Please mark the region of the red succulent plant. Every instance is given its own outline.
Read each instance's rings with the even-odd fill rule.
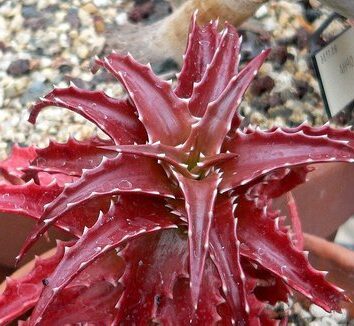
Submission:
[[[336,161],[354,162],[354,134],[348,129],[333,129],[329,126],[314,128],[304,124],[296,128],[275,128],[265,131],[241,125],[242,118],[237,110],[243,95],[270,51],[264,51],[238,71],[241,39],[234,28],[228,24],[219,34],[215,22],[199,28],[194,17],[182,69],[174,89],[171,84],[156,77],[149,66],[140,65],[129,55],[114,53],[96,61],[96,68],[104,67],[122,83],[127,91],[127,98],[114,99],[99,91],[87,91],[72,85],[67,88],[56,88],[33,106],[29,119],[33,124],[41,110],[49,106],[63,107],[80,114],[100,127],[111,139],[106,141],[96,137],[82,142],[70,139],[64,144],[52,142],[44,149],[14,147],[11,157],[1,163],[0,208],[2,212],[20,214],[38,220],[37,225],[26,241],[17,259],[21,258],[35,241],[53,225],[70,233],[74,239],[69,243],[59,242],[56,254],[49,259],[38,259],[32,271],[26,276],[17,280],[8,278],[5,292],[0,296],[0,325],[6,324],[33,308],[26,325],[98,324],[146,325],[152,323],[171,325],[209,325],[217,322],[223,325],[263,325],[274,323],[269,307],[279,301],[287,301],[289,293],[296,290],[326,310],[338,310],[345,297],[341,290],[327,282],[323,273],[313,269],[280,214],[272,209],[272,200],[304,182],[311,163]]]

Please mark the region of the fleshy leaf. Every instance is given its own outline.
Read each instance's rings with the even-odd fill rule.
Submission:
[[[78,181],[65,187],[62,193],[52,202],[47,206],[41,218],[40,222],[32,233],[26,240],[20,252],[19,260],[32,244],[56,221],[72,209],[81,206],[89,201],[97,200],[99,198],[106,198],[121,193],[126,193],[149,194],[162,197],[170,197],[174,198],[175,193],[163,169],[153,159],[140,157],[139,159],[131,156],[120,156],[110,159],[104,158],[101,164],[97,167],[91,170],[86,171]]]
[[[122,291],[121,286],[114,286],[109,282],[102,280],[104,281],[98,281],[88,286],[84,285],[66,288],[57,299],[46,315],[39,319],[40,324],[53,326],[70,325],[112,325],[116,313],[115,305],[121,295]],[[33,322],[30,322],[25,325],[31,326],[37,324]]]
[[[31,271],[26,275],[18,279],[7,278],[6,283],[6,287],[4,291],[0,296],[0,324],[4,325],[14,320],[33,307],[37,302],[43,288],[43,282],[53,271],[63,256],[64,252],[64,245],[70,245],[59,242],[55,254],[45,259],[37,257],[35,261],[35,264]]]
[[[197,14],[195,13],[191,22],[190,31],[186,52],[184,58],[183,66],[179,75],[178,76],[177,85],[175,91],[176,95],[181,98],[188,98],[192,96],[194,84],[200,82],[205,73],[208,64],[212,61],[220,36],[217,31],[217,22],[212,21],[207,25],[202,27],[198,26],[196,22]]]
[[[351,129],[351,126],[343,128],[335,128],[331,127],[329,123],[324,124],[323,126],[317,127],[310,126],[306,121],[300,125],[294,128],[281,127],[281,129],[288,133],[293,133],[302,132],[307,135],[312,136],[324,137],[326,139],[327,137],[331,139],[336,140],[347,142],[350,147],[354,148],[354,134]],[[269,132],[273,132],[280,127],[274,127],[269,130]]]
[[[117,321],[140,324],[152,320],[155,316],[156,312],[161,300],[165,297],[171,298],[175,282],[178,277],[185,277],[188,272],[187,262],[188,260],[188,252],[186,249],[186,237],[178,231],[172,230],[167,230],[162,232],[158,232],[145,236],[140,237],[134,241],[130,242],[127,246],[120,254],[124,259],[126,263],[126,267],[125,272],[120,281],[124,287],[124,292],[117,305],[118,311],[117,316]]]
[[[35,148],[33,146],[27,147],[21,147],[17,145],[14,145],[8,158],[0,162],[0,172],[7,172],[5,173],[12,177],[10,181],[14,184],[18,184],[21,183],[21,179],[23,175],[23,169],[27,169],[30,163],[36,156]]]
[[[189,280],[185,278],[179,278],[175,284],[172,298],[162,297],[156,313],[156,321],[163,325],[172,326],[182,326],[187,324],[194,325],[214,325],[219,323],[224,324],[218,312],[219,305],[225,301],[220,294],[221,282],[217,270],[211,260],[207,257],[205,264],[198,305],[198,309],[195,311],[189,300],[186,300],[190,293]]]
[[[314,163],[342,161],[343,162],[351,162],[354,158],[354,150],[343,141],[336,140],[332,140],[327,137],[319,136],[307,136],[303,132],[291,133],[287,133],[280,129],[270,132],[264,132],[259,130],[246,134],[239,131],[224,144],[225,149],[238,155],[238,157],[220,165],[224,173],[221,185],[221,191],[226,191],[236,187],[244,185],[276,169],[301,165],[306,165]],[[252,147],[252,151],[248,150]]]
[[[276,220],[272,219],[267,216],[267,206],[263,209],[257,208],[253,202],[239,197],[235,215],[238,219],[238,235],[241,242],[241,254],[247,258],[255,261],[264,268],[270,271],[281,278],[284,282],[307,297],[313,302],[327,310],[338,310],[340,301],[345,300],[345,296],[337,289],[326,281],[323,273],[314,270],[310,265],[304,253],[295,248],[286,234],[277,229]],[[252,215],[252,219],[248,218]]]
[[[209,233],[212,222],[214,203],[216,198],[219,179],[218,174],[213,174],[208,177],[201,180],[194,180],[186,178],[180,175],[176,175],[185,198],[185,204],[188,220],[188,233],[189,253],[190,275],[190,283],[192,304],[196,310],[200,292],[200,288],[202,280],[205,261],[208,252],[209,242]]]
[[[21,185],[0,185],[0,213],[12,213],[31,218],[38,221],[42,215],[45,206],[52,202],[55,198],[59,196],[63,189],[54,183],[47,185],[38,185],[32,182]],[[76,236],[80,236],[84,227],[87,226],[91,226],[95,221],[98,214],[99,210],[105,210],[109,205],[109,200],[105,199],[101,199],[97,201],[91,201],[83,207],[81,206],[73,209],[67,213],[60,219],[55,222],[55,226]]]
[[[146,128],[150,142],[162,141],[160,142],[167,145],[177,145],[183,143],[187,138],[191,129],[192,118],[189,112],[187,103],[175,95],[171,88],[171,84],[156,77],[149,66],[144,66],[136,62],[130,55],[124,56],[114,53],[102,60],[98,60],[97,64],[102,65],[123,83],[136,107],[139,114],[139,118]]]
[[[30,169],[33,171],[41,171],[51,173],[60,173],[77,176],[81,176],[82,170],[91,169],[98,166],[104,156],[112,158],[112,157],[117,156],[111,151],[105,150],[99,146],[111,144],[110,142],[105,141],[95,138],[85,141],[80,142],[72,138],[71,138],[65,143],[51,142],[48,147],[41,149],[36,149],[37,157],[31,163]]]
[[[158,141],[157,143],[141,145],[128,145],[106,146],[102,147],[102,149],[115,151],[119,153],[136,155],[154,158],[157,160],[163,161],[172,166],[178,171],[184,175],[192,177],[192,175],[186,168],[183,163],[183,162],[187,161],[188,155],[179,148],[174,147],[162,144]],[[232,154],[233,156],[236,154]]]
[[[293,234],[294,236],[293,242],[297,249],[302,250],[304,249],[304,238],[301,224],[301,220],[298,211],[294,196],[289,191],[286,195],[287,201],[287,205],[291,222]]]
[[[277,198],[285,194],[306,181],[307,174],[313,171],[315,169],[305,166],[301,166],[299,167],[278,169],[264,176],[264,177],[261,181],[256,183],[253,185],[246,185],[247,189],[245,193],[248,198],[254,200],[258,208],[265,206],[269,199]]]
[[[13,213],[29,217],[38,220],[42,214],[44,210],[43,206],[51,202],[61,193],[62,189],[57,185],[52,183],[51,185],[45,186],[40,186],[32,182],[20,185],[4,185],[0,184],[0,211],[3,213]]]
[[[250,307],[246,300],[245,276],[240,263],[240,243],[237,237],[237,221],[234,217],[233,212],[233,206],[230,198],[223,198],[219,197],[215,206],[215,214],[210,232],[210,249],[211,257],[217,267],[223,285],[222,289],[230,308],[234,322],[241,324],[246,324],[250,323],[248,315]]]
[[[45,313],[37,318],[33,313],[27,325],[35,325],[38,323],[46,325],[68,325],[88,323],[89,324],[95,324],[110,325],[113,321],[116,312],[115,305],[122,293],[122,287],[116,282],[123,273],[124,267],[124,261],[114,252],[109,252],[96,260],[73,279],[71,283],[58,295]],[[51,281],[48,278],[45,283],[49,286]],[[68,250],[65,250],[65,256]]]
[[[257,299],[265,303],[273,305],[280,301],[284,302],[288,302],[288,296],[291,291],[285,284],[283,280],[278,276],[273,274],[255,262],[246,259],[248,258],[242,257],[241,261],[241,265],[244,271],[246,276],[248,288],[251,286],[252,288],[251,292],[254,294]],[[252,286],[251,283],[255,283]]]
[[[127,100],[120,100],[109,97],[101,91],[90,91],[81,89],[73,85],[67,88],[56,88],[35,104],[33,105],[29,119],[30,123],[35,123],[38,115],[43,109],[49,106],[54,106],[66,108],[81,115],[95,124],[118,144],[122,144],[145,143],[146,139],[146,133],[143,126],[136,116],[134,108]]]
[[[237,109],[245,92],[269,53],[269,50],[263,52],[248,63],[246,67],[230,80],[227,86],[216,100],[210,103],[209,104],[204,115],[200,121],[195,125],[191,139],[196,138],[196,150],[203,153],[205,155],[214,155],[220,153],[221,146],[225,138],[231,127],[231,124],[236,114],[238,115]]]
[[[241,40],[238,34],[233,26],[227,23],[226,26],[222,33],[221,39],[215,51],[215,54],[211,62],[208,66],[200,82],[194,84],[193,94],[189,102],[189,109],[194,116],[203,117],[204,114],[209,104],[217,99],[225,89],[231,80],[237,73],[240,56],[239,55]]]
[[[89,265],[95,260],[109,251],[124,244],[126,241],[130,241],[140,235],[170,228],[176,228],[173,217],[168,212],[163,203],[149,198],[140,197],[136,198],[129,196],[124,199],[124,195],[117,204],[113,204],[110,209],[106,214],[101,214],[96,223],[92,228],[85,230],[82,236],[65,254],[63,258],[54,272],[48,279],[48,285],[44,290],[38,303],[32,315],[34,320],[45,313],[50,306],[55,297],[60,294],[62,290],[78,273]]]

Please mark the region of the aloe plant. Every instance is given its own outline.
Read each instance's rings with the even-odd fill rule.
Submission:
[[[354,134],[348,129],[333,129],[327,125],[316,128],[303,124],[296,128],[274,128],[266,131],[245,126],[237,109],[244,94],[269,52],[265,50],[239,71],[241,39],[234,28],[227,24],[219,34],[215,21],[201,28],[194,17],[182,68],[175,86],[155,76],[149,65],[140,65],[131,56],[113,53],[102,59],[96,59],[94,70],[104,67],[121,82],[127,91],[127,98],[113,99],[101,91],[87,91],[74,86],[54,89],[32,107],[29,120],[34,124],[38,115],[45,107],[56,106],[65,108],[80,114],[101,128],[111,139],[105,140],[95,137],[86,141],[69,140],[64,144],[52,142],[44,149],[15,147],[7,160],[1,162],[0,207],[1,212],[20,214],[36,220],[37,224],[25,242],[17,260],[52,226],[69,232],[73,239],[70,243],[59,242],[56,254],[48,259],[37,259],[32,272],[19,279],[7,278],[7,286],[0,298],[0,324],[6,324],[34,308],[25,325],[97,324],[142,325],[153,323],[172,325],[207,325],[212,324],[263,325],[275,323],[270,306],[278,301],[287,301],[289,293],[299,292],[326,310],[338,310],[345,296],[341,290],[325,281],[325,274],[312,268],[283,216],[272,208],[272,199],[281,196],[305,181],[313,163],[338,161],[354,163]]]

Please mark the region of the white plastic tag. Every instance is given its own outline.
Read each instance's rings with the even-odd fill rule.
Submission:
[[[320,84],[322,94],[329,117],[332,117],[345,108],[354,101],[354,28],[349,28],[313,56],[313,60]]]

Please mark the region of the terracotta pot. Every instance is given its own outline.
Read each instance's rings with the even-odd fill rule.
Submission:
[[[16,279],[26,275],[33,269],[35,263],[36,262],[32,259],[14,272],[11,275],[12,278]],[[38,256],[44,259],[45,258],[47,258],[55,254],[56,250],[56,248],[53,248]],[[4,290],[6,285],[5,282],[1,282],[3,283],[0,283],[0,295]],[[10,274],[6,275],[6,276],[10,275]]]
[[[351,299],[352,303],[345,303],[345,306],[348,310],[352,318],[354,318],[354,251],[345,248],[337,244],[325,240],[316,236],[304,234],[304,248],[310,252],[309,259],[311,263],[316,269],[328,271],[327,280],[328,280],[345,290],[347,296]]]
[[[324,238],[333,238],[338,228],[352,216],[354,216],[354,202],[353,198],[354,188],[354,165],[345,163],[332,163],[330,164],[321,164],[315,165],[316,169],[314,172],[310,173],[308,182],[296,188],[293,192],[301,221],[303,231]],[[287,214],[286,197],[276,200],[275,205]]]
[[[7,214],[0,214],[0,283],[5,277],[5,276],[12,272],[14,268],[15,258],[18,254],[20,249],[29,233],[36,223],[33,220],[19,216]],[[48,233],[48,236],[41,239],[35,244],[24,258],[20,265],[23,265],[31,260],[35,254],[41,254],[52,248],[56,245],[55,239],[69,240],[69,238],[65,233],[60,231],[51,229]]]

